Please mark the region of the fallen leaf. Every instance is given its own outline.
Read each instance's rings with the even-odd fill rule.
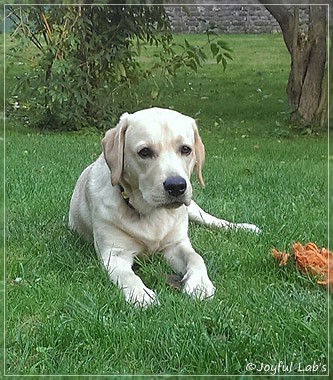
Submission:
[[[166,281],[169,286],[174,288],[178,290],[181,290],[182,288],[182,281],[181,283],[182,277],[179,275],[171,274],[173,275],[167,275],[167,277]]]

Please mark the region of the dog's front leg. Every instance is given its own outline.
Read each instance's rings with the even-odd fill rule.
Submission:
[[[155,302],[156,302],[156,294],[144,284],[140,277],[135,274],[132,268],[136,254],[123,248],[117,248],[114,243],[107,244],[107,239],[101,240],[97,240],[95,234],[95,249],[100,255],[111,280],[115,284],[123,291],[126,301],[139,307],[146,307]],[[97,243],[102,241],[104,243]]]
[[[206,267],[203,259],[193,248],[189,240],[186,240],[167,248],[164,252],[165,257],[175,271],[182,274],[183,291],[196,298],[203,299],[213,297],[215,292],[215,288],[208,276]]]

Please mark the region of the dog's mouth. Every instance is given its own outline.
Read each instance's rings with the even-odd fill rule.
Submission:
[[[151,206],[159,208],[174,209],[178,208],[184,205],[187,206],[190,204],[190,200],[186,199],[188,198],[182,197],[179,199],[153,199],[153,201],[151,202],[149,202]]]
[[[184,205],[188,207],[190,203],[190,199],[187,197],[181,197],[180,198],[170,199],[166,200],[166,201],[161,203],[161,207],[169,209],[173,209],[178,208]]]
[[[169,209],[173,209],[178,208],[185,204],[185,202],[172,202],[174,203],[169,203],[161,207],[163,207]]]
[[[165,193],[156,194],[152,194],[152,196],[145,199],[144,197],[143,197],[148,204],[152,207],[170,209],[175,209],[180,207],[184,205],[188,207],[191,201],[191,194],[189,191],[188,193],[180,195],[175,197]]]

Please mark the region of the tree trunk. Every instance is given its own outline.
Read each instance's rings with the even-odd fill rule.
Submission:
[[[301,31],[299,23],[299,6],[292,6],[290,11],[285,5],[267,5],[267,2],[265,6],[277,21],[282,29],[284,40],[291,56],[291,69],[289,77],[287,89],[288,97],[291,109],[291,123],[318,124],[324,125],[327,120],[327,79],[325,73],[327,71],[326,62],[326,40],[327,30],[326,25],[327,11],[328,7],[321,5],[313,5],[309,6],[309,20],[307,33]]]

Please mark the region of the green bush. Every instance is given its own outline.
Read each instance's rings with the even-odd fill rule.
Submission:
[[[179,68],[186,66],[195,71],[206,58],[203,48],[192,45],[185,40],[184,45],[175,44],[170,29],[169,20],[163,6],[123,6],[82,5],[78,6],[30,6],[26,7],[14,6],[9,7],[9,16],[16,26],[14,34],[20,38],[21,43],[12,48],[12,56],[16,57],[33,44],[33,50],[26,61],[24,73],[19,77],[13,93],[16,97],[11,102],[13,107],[18,104],[20,109],[16,113],[30,125],[44,128],[74,130],[86,127],[95,127],[106,129],[118,116],[120,110],[133,108],[138,101],[135,85],[144,80],[151,79],[155,87],[150,95],[154,97],[158,92],[158,87],[153,78],[153,73],[169,78],[174,75]],[[227,59],[231,59],[229,46],[220,40],[216,41],[216,37],[208,25],[206,32],[211,51],[217,62],[226,67]],[[152,66],[144,69],[137,59],[144,45],[155,45],[159,48]]]

